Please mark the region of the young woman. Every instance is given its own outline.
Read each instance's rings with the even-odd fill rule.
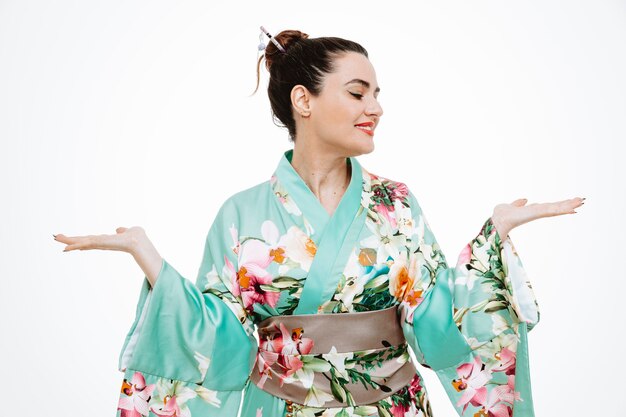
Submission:
[[[68,237],[58,234],[55,239],[67,245],[64,251],[94,249],[120,250],[131,253],[146,275],[136,315],[120,356],[120,369],[125,372],[118,407],[120,416],[195,416],[246,417],[307,416],[432,416],[427,393],[408,352],[411,348],[419,362],[435,371],[460,415],[530,417],[533,413],[527,358],[527,333],[539,320],[536,302],[518,255],[508,235],[513,228],[539,218],[572,213],[585,199],[526,205],[526,199],[498,205],[460,255],[456,267],[449,267],[415,197],[404,184],[372,174],[362,168],[354,157],[374,151],[374,135],[383,111],[377,99],[380,88],[365,48],[354,42],[338,38],[310,38],[302,32],[287,30],[270,39],[263,58],[270,73],[268,93],[275,118],[287,128],[295,146],[282,155],[273,176],[261,184],[235,194],[224,203],[208,233],[204,254],[195,285],[180,275],[156,250],[141,227],[118,228],[115,235]]]

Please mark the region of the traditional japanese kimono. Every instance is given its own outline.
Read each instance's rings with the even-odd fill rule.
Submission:
[[[290,164],[292,151],[285,152],[270,180],[232,196],[223,205],[208,233],[204,254],[195,286],[164,260],[154,288],[144,279],[134,322],[120,354],[120,368],[124,373],[117,414],[122,416],[249,417],[304,416],[344,417],[353,416],[432,416],[427,392],[408,352],[412,350],[417,361],[435,372],[460,416],[533,416],[526,333],[540,320],[536,301],[517,253],[508,235],[503,241],[489,218],[460,254],[456,267],[449,267],[414,195],[402,184],[368,173],[354,157],[347,160],[351,170],[351,181],[334,214],[330,217]]]

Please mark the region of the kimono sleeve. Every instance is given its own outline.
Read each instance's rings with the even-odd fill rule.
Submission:
[[[154,288],[144,279],[134,321],[125,341],[120,355],[119,368],[125,373],[118,408],[120,416],[158,416],[181,415],[188,417],[205,416],[236,417],[242,393],[252,367],[256,350],[256,341],[250,330],[247,317],[231,287],[237,263],[236,248],[231,248],[231,228],[235,228],[236,212],[225,205],[220,211],[207,236],[203,257],[195,285],[164,260]]]
[[[490,218],[484,223],[477,236],[466,245],[459,257],[455,267],[449,267],[415,198],[410,194],[411,208],[416,231],[410,244],[411,250],[409,257],[414,266],[416,277],[413,288],[414,299],[409,303],[404,302],[403,328],[419,362],[435,371],[459,415],[484,415],[525,417],[534,415],[529,374],[527,333],[538,323],[539,313],[536,300],[520,259],[508,235],[503,242]]]

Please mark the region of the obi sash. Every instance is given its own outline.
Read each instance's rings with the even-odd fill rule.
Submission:
[[[407,344],[398,319],[397,306],[382,310],[351,313],[272,316],[258,324],[259,350],[256,364],[249,379],[261,389],[288,402],[309,406],[338,407],[365,405],[377,402],[408,385],[416,372],[407,350]],[[320,392],[326,393],[323,404],[319,404]]]

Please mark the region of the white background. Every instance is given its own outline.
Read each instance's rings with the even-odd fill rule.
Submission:
[[[52,239],[53,232],[74,235],[113,233],[117,226],[143,225],[163,257],[185,276],[195,280],[207,231],[219,206],[230,194],[268,179],[288,144],[286,132],[273,125],[265,89],[268,74],[263,71],[261,92],[249,98],[254,86],[259,24],[274,32],[297,28],[314,36],[341,36],[366,46],[376,69],[385,113],[376,134],[376,152],[359,159],[369,171],[407,183],[416,195],[450,263],[454,263],[464,244],[474,237],[497,203],[527,197],[530,203],[587,197],[578,214],[542,219],[514,230],[510,235],[524,263],[540,303],[542,321],[530,334],[531,371],[537,416],[623,416],[624,343],[623,336],[625,197],[626,81],[626,1],[478,1],[412,2],[410,8],[398,7],[397,2],[282,1],[222,4],[206,1],[0,1],[0,375],[2,415],[113,416],[122,376],[116,369],[119,349],[133,318],[143,274],[128,253],[94,251],[61,252],[64,246]],[[441,387],[430,371],[423,370],[436,417],[455,415]]]

